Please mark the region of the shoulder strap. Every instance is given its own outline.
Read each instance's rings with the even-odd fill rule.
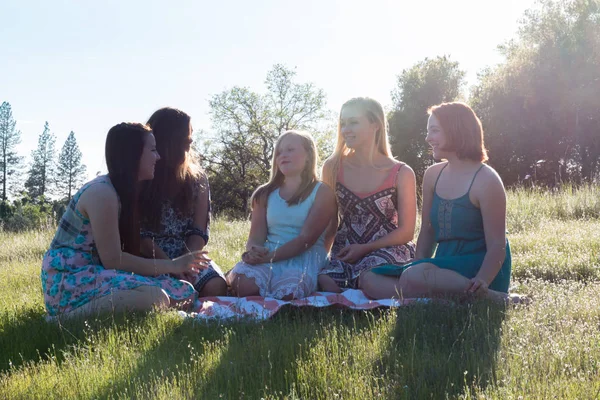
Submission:
[[[343,179],[344,175],[343,170],[343,162],[341,159],[340,162],[336,178],[336,181],[341,183],[342,185],[343,183]]]
[[[448,164],[447,162],[442,169],[441,168],[440,172],[437,177],[434,186],[434,194],[436,191],[437,185],[443,171],[447,166]]]
[[[391,179],[394,181],[390,182],[386,181],[387,185],[383,185],[385,186],[392,187],[396,187],[397,183],[397,179],[399,172],[406,163],[400,162],[400,163],[394,166],[390,172],[390,174],[387,180]]]
[[[482,164],[478,169],[474,175],[472,179],[471,183],[467,192],[468,193],[469,193],[472,187],[476,177],[479,172],[484,166],[486,164]]]

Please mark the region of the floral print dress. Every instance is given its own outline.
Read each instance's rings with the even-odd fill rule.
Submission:
[[[156,277],[144,276],[125,271],[103,268],[94,240],[93,227],[89,220],[76,209],[80,197],[87,189],[93,185],[101,184],[112,185],[108,176],[103,175],[85,184],[74,196],[60,221],[58,229],[48,251],[44,255],[42,265],[41,278],[45,304],[48,314],[52,316],[69,312],[88,303],[92,300],[105,296],[116,290],[127,290],[146,285],[160,287],[174,300],[194,299],[195,291],[191,284],[165,275]]]

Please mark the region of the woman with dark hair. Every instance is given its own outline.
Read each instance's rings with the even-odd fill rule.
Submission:
[[[416,249],[416,261],[403,266],[387,265],[372,269],[368,286],[362,289],[373,298],[435,296],[451,294],[460,295],[469,294],[500,301],[513,300],[507,295],[511,274],[511,254],[506,234],[506,194],[501,180],[496,171],[486,164],[487,154],[484,144],[482,124],[472,109],[462,102],[438,104],[429,110],[426,141],[431,147],[434,159],[443,161],[428,168],[423,179],[423,208],[422,221]]]
[[[153,131],[161,160],[157,163],[154,180],[144,183],[140,199],[141,203],[142,237],[141,246],[142,254],[148,258],[171,259],[193,251],[203,250],[209,240],[210,208],[210,192],[207,178],[200,168],[198,161],[191,148],[192,138],[192,129],[189,115],[180,110],[167,107],[155,111],[148,121],[148,125]],[[180,277],[190,282],[199,293],[199,297],[226,295],[227,287],[223,274],[218,266],[210,260],[207,268],[195,273],[185,273]]]
[[[137,123],[121,123],[110,129],[107,136],[105,152],[108,174],[100,176],[84,185],[74,196],[62,217],[57,231],[49,249],[43,259],[41,278],[46,308],[50,316],[69,315],[85,315],[104,311],[143,310],[169,306],[170,300],[181,301],[194,299],[193,286],[167,276],[171,273],[178,274],[205,268],[208,261],[204,252],[194,252],[174,260],[150,260],[140,257],[139,217],[137,207],[140,182],[153,179],[155,163],[160,159],[152,132],[147,126]]]

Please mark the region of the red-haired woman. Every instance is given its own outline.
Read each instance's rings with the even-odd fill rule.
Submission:
[[[375,298],[431,296],[449,294],[473,294],[495,300],[507,300],[511,271],[511,252],[506,236],[506,196],[502,182],[496,171],[484,163],[487,159],[481,122],[469,106],[460,102],[436,105],[429,110],[426,140],[433,152],[435,160],[446,160],[428,168],[423,178],[423,211],[421,228],[417,244],[415,261],[402,267],[390,265],[372,269],[370,273],[378,276],[368,280],[369,286],[363,288],[367,294]]]

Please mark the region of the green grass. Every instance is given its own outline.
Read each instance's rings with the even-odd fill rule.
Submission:
[[[106,398],[341,399],[486,398],[499,399],[600,398],[600,218],[595,188],[549,194],[520,190],[509,194],[508,230],[513,252],[514,289],[534,298],[531,306],[505,308],[484,302],[454,306],[431,304],[363,312],[335,309],[284,309],[271,320],[260,323],[206,323],[183,319],[173,311],[123,316],[108,315],[86,321],[70,321],[61,325],[45,322],[39,274],[41,258],[52,237],[52,232],[0,233],[0,398]],[[231,268],[242,252],[249,226],[247,221],[215,220],[212,226],[211,256],[225,269]]]

